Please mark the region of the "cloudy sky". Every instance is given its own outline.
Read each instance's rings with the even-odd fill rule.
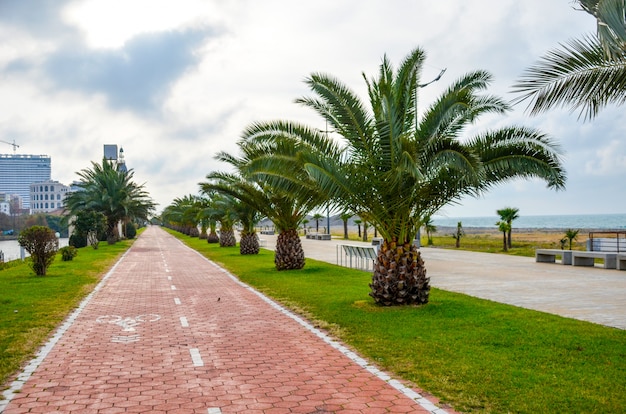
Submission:
[[[293,103],[296,98],[309,94],[302,80],[314,71],[332,74],[366,97],[362,74],[375,75],[384,54],[397,64],[418,45],[428,53],[424,81],[447,69],[441,80],[421,90],[420,102],[429,103],[461,74],[478,69],[488,70],[495,76],[490,92],[512,100],[511,87],[519,75],[545,52],[563,42],[595,31],[594,21],[586,14],[573,8],[571,0],[346,0],[342,1],[232,0],[0,0],[0,140],[18,143],[21,154],[46,154],[52,157],[52,179],[68,184],[77,178],[76,172],[101,160],[104,143],[123,146],[128,166],[134,169],[137,182],[144,183],[161,210],[176,197],[198,193],[198,185],[209,172],[228,168],[212,159],[218,150],[236,153],[241,131],[251,122],[278,119],[298,120],[323,129],[325,123],[310,111]],[[538,117],[528,117],[523,103],[506,115],[482,119],[470,132],[513,124],[537,127],[557,139],[564,150],[568,180],[566,192],[549,191],[541,181],[514,181],[495,189],[479,199],[465,199],[458,205],[446,207],[441,214],[452,217],[495,216],[495,210],[506,206],[519,207],[521,215],[626,213],[626,107],[610,107],[592,121],[584,122],[566,110],[555,110]],[[11,153],[13,148],[0,142],[0,153]]]

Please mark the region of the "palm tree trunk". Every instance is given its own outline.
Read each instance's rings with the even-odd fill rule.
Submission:
[[[292,270],[304,268],[305,262],[304,253],[300,239],[300,238],[296,230],[291,229],[283,231],[278,235],[275,256],[275,265],[277,270]]]
[[[428,303],[430,290],[429,279],[426,275],[426,269],[420,253],[416,246],[409,242],[399,245],[394,241],[390,242],[385,239],[380,248],[374,268],[370,294],[378,304],[386,306],[395,305],[424,304]]]
[[[349,238],[348,231],[348,220],[344,220],[343,222],[344,230],[344,239],[348,239]]]
[[[503,249],[506,253],[508,251],[507,236],[507,231],[503,232]]]
[[[225,229],[227,230],[222,229],[220,233],[220,247],[231,247],[236,246],[236,240],[233,229]]]
[[[240,243],[240,254],[245,255],[258,254],[260,249],[259,242],[256,232],[247,232],[243,231],[241,234]]]

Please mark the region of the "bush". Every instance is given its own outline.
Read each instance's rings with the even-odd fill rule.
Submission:
[[[64,261],[69,261],[73,260],[73,258],[77,256],[78,252],[77,248],[73,246],[67,246],[60,249],[59,250],[61,253],[63,262]]]
[[[31,262],[30,264],[36,275],[45,277],[47,269],[54,260],[58,247],[58,240],[53,230],[44,226],[32,226],[22,231],[18,237],[18,242],[31,256]]]
[[[137,231],[135,225],[131,222],[127,222],[125,228],[125,234],[128,239],[133,239],[136,237]]]
[[[87,238],[86,236],[82,234],[77,234],[75,233],[70,236],[69,241],[69,245],[78,248],[86,247],[87,245]]]

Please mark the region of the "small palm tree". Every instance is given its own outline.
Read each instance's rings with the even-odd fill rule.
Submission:
[[[433,241],[432,236],[437,230],[437,227],[433,224],[432,217],[429,215],[424,218],[424,219],[422,223],[427,234],[427,243],[429,246],[433,245]]]
[[[344,233],[344,239],[348,239],[349,238],[348,229],[348,223],[349,219],[354,215],[350,212],[344,212],[340,214],[340,217],[343,223]]]
[[[298,232],[299,227],[309,211],[323,203],[325,196],[316,188],[311,187],[305,180],[297,182],[294,187],[281,186],[284,182],[268,173],[268,169],[265,163],[267,153],[276,154],[283,152],[294,154],[295,148],[288,143],[279,142],[274,145],[260,145],[256,142],[254,126],[244,132],[244,138],[238,143],[243,156],[236,157],[224,152],[218,154],[216,158],[236,168],[236,173],[213,172],[207,175],[207,181],[199,184],[203,191],[215,191],[229,195],[257,209],[264,216],[271,220],[279,231],[275,252],[275,265],[278,270],[291,270],[304,268],[305,263],[304,253]],[[302,167],[298,162],[288,161],[284,157],[269,161],[270,167],[293,172],[299,170],[304,174]]]
[[[315,220],[316,226],[316,233],[319,233],[319,222],[323,217],[323,215],[319,213],[317,213],[313,215],[313,219]]]
[[[355,218],[354,223],[357,224],[358,234],[358,238],[360,238],[362,237],[361,230],[361,226],[362,220],[360,219],[356,219]]]
[[[573,241],[576,240],[580,231],[580,230],[567,229],[565,233],[565,237],[569,242],[569,250],[573,249],[572,248]]]
[[[521,94],[517,101],[530,100],[529,108],[531,114],[536,114],[557,106],[569,106],[572,111],[580,109],[580,116],[584,115],[586,119],[594,118],[602,108],[609,104],[626,104],[626,3],[622,0],[577,0],[583,10],[595,18],[597,22],[597,32],[595,36],[589,35],[579,40],[571,40],[558,49],[550,51],[539,62],[527,69],[515,86],[513,91]]]
[[[503,251],[508,252],[507,234],[510,230],[511,226],[507,221],[501,220],[496,223],[497,227],[498,225],[499,232],[500,230],[503,234]]]
[[[512,223],[515,219],[519,218],[519,209],[517,208],[508,207],[501,209],[497,210],[497,213],[500,217],[501,221],[507,222],[509,229],[507,235],[507,242],[508,248],[512,248]]]

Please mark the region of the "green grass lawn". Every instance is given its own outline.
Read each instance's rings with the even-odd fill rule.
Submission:
[[[467,412],[514,413],[623,413],[626,409],[626,331],[524,309],[436,289],[432,289],[430,302],[427,306],[383,308],[376,306],[368,296],[370,273],[341,267],[309,259],[303,271],[274,271],[273,252],[263,250],[259,256],[240,256],[238,248],[223,248],[205,241],[177,235],[189,245],[226,268],[242,280],[301,313],[382,368],[414,383],[450,404],[457,410]]]
[[[94,287],[100,279],[119,257],[131,245],[132,241],[124,241],[111,245],[101,242],[98,251],[90,247],[80,248],[77,256],[71,261],[63,262],[58,254],[45,277],[36,276],[26,262],[13,261],[0,271],[0,384],[5,384],[18,369],[31,358],[37,350],[47,339],[51,333]]]

